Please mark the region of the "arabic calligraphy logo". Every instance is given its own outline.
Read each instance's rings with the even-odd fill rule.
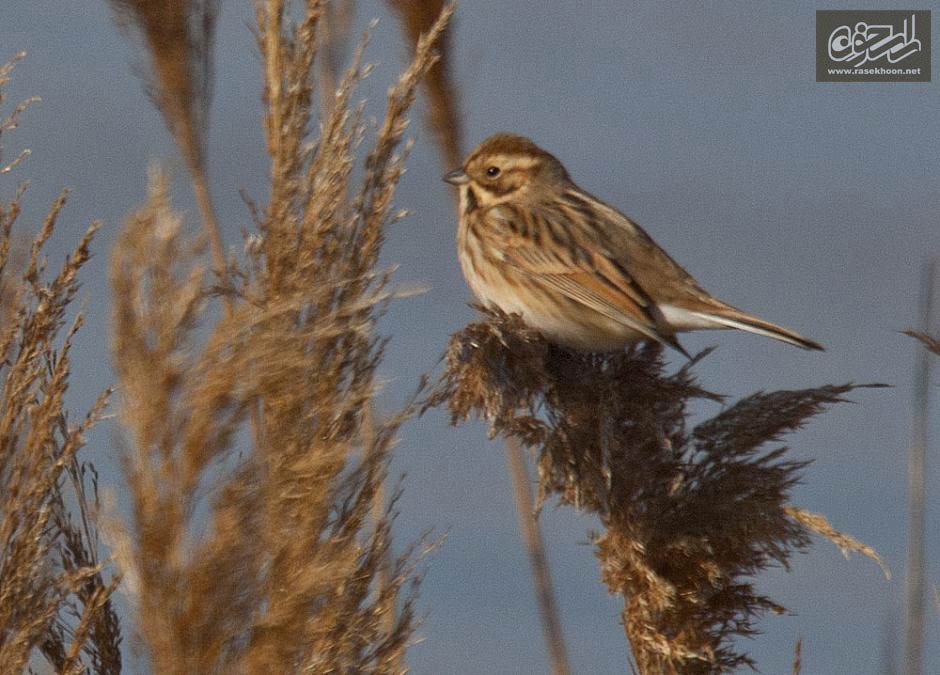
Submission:
[[[816,82],[931,82],[931,63],[932,23],[930,10],[905,9],[901,10],[817,10],[815,43],[816,53]]]
[[[828,38],[828,55],[832,61],[845,63],[855,68],[869,62],[874,62],[885,57],[890,64],[898,63],[911,55],[921,51],[922,43],[916,36],[916,17],[912,14],[909,20],[905,19],[900,30],[894,25],[870,25],[860,21],[852,28],[845,24],[834,29]]]

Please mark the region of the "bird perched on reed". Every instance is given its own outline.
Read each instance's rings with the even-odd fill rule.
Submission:
[[[501,132],[484,140],[468,157],[461,168],[444,175],[444,180],[460,188],[458,251],[463,274],[478,300],[508,313],[516,313],[551,341],[583,351],[612,351],[644,338],[668,345],[687,355],[675,336],[680,331],[733,328],[771,337],[806,349],[823,350],[821,345],[790,330],[737,309],[709,294],[634,221],[575,185],[560,161],[525,137]]]

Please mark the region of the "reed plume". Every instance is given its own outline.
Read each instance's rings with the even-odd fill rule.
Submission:
[[[153,100],[190,171],[194,192],[211,249],[214,271],[224,283],[228,272],[221,230],[216,217],[209,190],[207,167],[207,133],[213,81],[213,47],[220,0],[110,0],[119,26],[134,40],[142,44],[150,58],[148,64],[136,64],[137,70],[142,74],[147,92]],[[226,310],[231,312],[231,306],[226,302]]]
[[[448,405],[455,423],[477,414],[488,420],[491,434],[514,438],[538,454],[540,505],[547,497],[597,516],[604,530],[593,538],[603,582],[625,600],[622,618],[639,673],[717,673],[755,664],[733,639],[755,634],[755,620],[765,613],[785,611],[779,604],[756,590],[751,578],[774,564],[786,567],[792,554],[807,549],[813,532],[829,538],[844,551],[858,551],[881,562],[873,550],[832,528],[824,518],[788,504],[791,488],[803,477],[807,462],[788,459],[786,447],[765,449],[856,388],[849,384],[793,391],[759,392],[726,406],[719,414],[690,428],[688,408],[694,401],[724,401],[698,384],[691,370],[707,351],[673,372],[667,372],[660,346],[642,345],[617,354],[580,354],[549,344],[515,317],[485,310],[483,319],[453,336],[446,354],[446,369],[438,388],[426,405]]]
[[[128,219],[112,258],[114,360],[120,383],[122,419],[127,430],[125,461],[133,508],[129,522],[113,526],[116,556],[126,576],[143,648],[155,672],[329,672],[400,673],[416,624],[412,600],[419,580],[417,551],[413,546],[394,556],[384,584],[379,582],[390,554],[395,499],[369,522],[400,426],[414,411],[414,403],[383,417],[369,413],[379,386],[375,377],[387,343],[375,326],[396,293],[377,261],[387,226],[403,214],[394,208],[395,187],[404,169],[406,116],[419,83],[435,60],[434,46],[453,9],[447,9],[418,44],[413,61],[390,90],[385,113],[362,164],[362,180],[354,179],[359,147],[367,135],[360,105],[352,103],[356,84],[367,72],[361,46],[338,86],[329,116],[321,121],[319,137],[311,138],[318,27],[325,5],[315,0],[302,4],[295,18],[285,1],[256,2],[256,35],[263,65],[264,128],[271,165],[268,202],[250,205],[257,229],[246,237],[244,261],[230,264],[231,283],[219,286],[205,270],[202,238],[187,235],[183,217],[172,208],[165,175],[155,171],[148,200]],[[230,303],[230,311],[216,311],[220,292]]]

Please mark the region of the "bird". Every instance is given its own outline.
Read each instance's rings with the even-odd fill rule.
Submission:
[[[468,285],[478,300],[507,314],[519,314],[525,324],[541,333],[550,342],[582,352],[614,352],[639,341],[655,341],[689,356],[676,337],[681,332],[704,329],[736,329],[773,338],[809,350],[823,350],[822,345],[791,330],[738,309],[709,294],[632,219],[578,186],[558,159],[526,137],[504,132],[489,136],[469,154],[461,167],[444,175],[443,180],[459,188],[457,243],[459,262]]]

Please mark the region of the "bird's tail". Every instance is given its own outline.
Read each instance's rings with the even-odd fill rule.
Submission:
[[[816,350],[823,351],[824,347],[820,344],[784,327],[757,317],[730,306],[715,307],[691,312],[706,322],[713,322],[716,327],[724,327],[737,329],[773,338],[808,350]]]

